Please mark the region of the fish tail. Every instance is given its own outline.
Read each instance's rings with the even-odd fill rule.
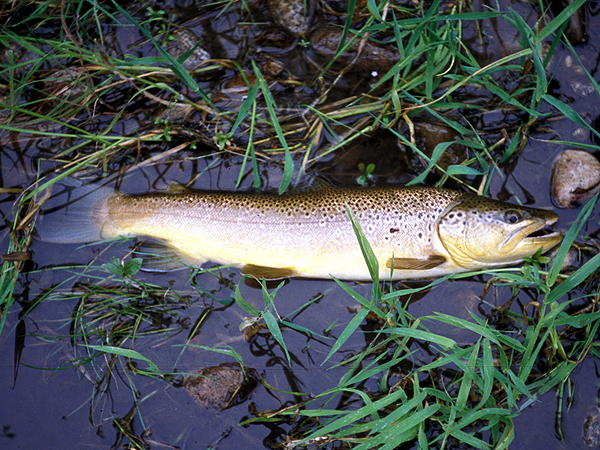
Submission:
[[[67,177],[50,186],[51,196],[45,204],[36,228],[39,238],[43,241],[53,243],[87,243],[114,237],[119,235],[115,226],[110,224],[108,217],[108,198],[115,193],[112,188],[91,184],[84,184],[78,179]]]

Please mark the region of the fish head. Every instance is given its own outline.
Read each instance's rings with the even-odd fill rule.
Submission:
[[[558,232],[547,232],[545,228],[555,223],[558,218],[557,214],[551,211],[514,205],[470,194],[464,194],[453,201],[441,215],[438,224],[438,236],[456,264],[466,269],[502,266],[519,263],[525,257],[530,257],[540,249],[545,252],[559,244],[563,236]]]

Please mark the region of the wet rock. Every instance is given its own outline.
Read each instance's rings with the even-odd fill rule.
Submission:
[[[0,42],[0,66],[7,67],[16,74],[28,73],[33,67],[33,61],[39,58],[38,54],[13,41]],[[29,64],[25,63],[32,62]]]
[[[583,430],[583,439],[586,444],[591,447],[600,447],[600,411],[598,408],[594,408],[594,409],[588,412],[584,421]]]
[[[417,147],[421,149],[431,158],[435,149],[438,145],[457,140],[461,138],[460,134],[450,127],[439,122],[434,121],[433,118],[428,118],[430,121],[423,120],[414,122],[415,136],[417,143]],[[466,147],[459,144],[453,144],[447,148],[437,161],[435,171],[440,175],[444,174],[439,168],[445,171],[452,165],[459,165],[464,161],[469,158],[468,152]],[[424,168],[428,167],[429,163],[423,159]]]
[[[175,58],[177,58],[200,42],[200,39],[194,32],[187,28],[182,27],[174,31],[173,34],[175,41],[170,41],[167,45],[167,52]],[[182,64],[186,70],[192,70],[197,68],[211,58],[210,53],[199,45]]]
[[[580,264],[579,251],[576,247],[571,247],[567,253],[562,263],[561,267],[560,272],[563,273],[569,270],[578,268]],[[551,258],[551,262],[549,265],[554,264],[557,255],[560,248],[560,246],[558,246],[548,253],[547,256]]]
[[[572,14],[570,18],[564,33],[568,40],[574,45],[584,44],[588,41],[588,37],[586,29],[587,18],[586,15],[587,7],[580,7]],[[564,9],[572,4],[574,0],[562,0],[550,2],[552,8],[553,8],[556,15],[560,14]]]
[[[179,103],[171,103],[166,107],[159,110],[154,116],[154,123],[162,122],[175,123],[179,123],[187,121],[189,117],[195,110],[193,106],[189,104]]]
[[[272,53],[282,53],[290,51],[296,47],[297,38],[296,39],[283,31],[275,28],[270,28],[262,33],[255,41],[256,50]]]
[[[187,392],[202,406],[209,409],[213,409],[222,410],[240,403],[248,396],[257,385],[259,378],[255,370],[246,368],[246,378],[240,365],[236,363],[224,363],[217,366],[208,367],[196,372],[196,374],[183,377],[181,385],[186,388]]]
[[[551,176],[551,192],[553,203],[560,208],[574,208],[585,202],[600,190],[600,163],[593,155],[586,151],[570,149],[564,151],[558,155],[554,161]]]
[[[80,68],[67,68],[56,70],[43,79],[41,89],[52,104],[57,104],[64,101],[76,102],[83,105],[85,102],[82,98],[86,93],[92,95],[93,84],[87,71]]]
[[[285,68],[285,66],[283,62],[274,58],[269,55],[265,54],[261,54],[259,57],[259,61],[261,72],[265,75],[273,77],[277,77],[282,73]]]
[[[312,1],[307,1],[305,6],[305,0],[268,0],[268,8],[274,22],[289,33],[295,36],[301,36],[308,31],[313,15]]]
[[[213,95],[212,102],[217,102],[225,100],[232,100],[238,102],[247,95],[251,86],[258,81],[254,73],[246,73],[245,76],[238,74],[230,78],[220,85],[218,90]],[[224,108],[224,105],[219,106]]]
[[[14,42],[9,42],[7,43],[2,43],[0,46],[0,63],[7,66],[16,64],[21,61],[26,53],[26,49],[22,46]]]
[[[336,61],[339,64],[346,65],[352,63],[357,70],[367,71],[370,73],[385,73],[395,65],[399,60],[399,53],[394,47],[390,46],[379,45],[367,40],[361,45],[360,39],[356,39],[352,46],[340,55]],[[332,58],[335,54],[342,36],[342,29],[331,27],[324,27],[315,31],[310,38],[310,44],[312,49],[319,55],[326,58]]]
[[[9,107],[13,102],[11,97],[10,86],[6,85],[0,89],[0,118],[4,118],[11,114],[11,110]]]

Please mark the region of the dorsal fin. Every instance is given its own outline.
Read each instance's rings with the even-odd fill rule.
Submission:
[[[167,188],[166,192],[169,194],[184,194],[192,192],[185,186],[178,182],[174,181],[167,186]]]
[[[331,188],[334,186],[323,178],[316,177],[312,179],[307,179],[303,180],[296,185],[291,192],[295,193],[299,192],[303,192],[316,190],[320,189]]]

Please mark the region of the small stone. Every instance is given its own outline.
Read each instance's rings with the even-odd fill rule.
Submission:
[[[285,67],[284,63],[266,54],[262,54],[260,60],[260,64],[261,72],[267,76],[276,77],[280,75],[284,71]]]
[[[599,412],[598,408],[593,408],[586,416],[583,427],[583,439],[586,444],[591,447],[600,447],[600,421]]]
[[[361,43],[361,38],[357,38],[351,46],[338,56],[335,62],[341,65],[346,65],[352,63],[357,70],[365,72],[368,76],[372,78],[374,73],[381,74],[385,73],[393,67],[399,60],[400,56],[396,48],[392,45],[380,45],[368,40]],[[323,58],[333,58],[335,55],[343,34],[342,30],[338,28],[328,26],[317,29],[310,37],[310,45],[313,51]],[[349,35],[347,39],[353,37]]]
[[[283,53],[293,50],[296,47],[297,39],[282,30],[275,28],[269,28],[262,33],[255,41],[256,49],[262,52]]]
[[[170,41],[167,45],[167,50],[174,58],[178,58],[182,54],[195,46],[201,40],[194,32],[189,29],[181,27],[174,31],[173,36],[177,39],[174,41]],[[186,70],[191,70],[196,68],[211,58],[209,52],[202,48],[202,45],[199,45],[182,64]]]
[[[42,83],[42,89],[50,100],[54,104],[64,101],[76,102],[80,104],[84,103],[82,97],[87,93],[91,96],[93,85],[88,73],[83,69],[74,67],[74,68],[59,69],[47,76]]]
[[[600,161],[587,151],[571,149],[564,151],[558,155],[554,161],[551,176],[551,191],[553,203],[560,208],[574,208],[584,203],[588,200],[600,190]]]
[[[306,9],[304,0],[268,0],[268,8],[271,14],[273,21],[289,33],[295,36],[302,36],[309,29],[313,14],[312,2],[306,2]]]
[[[247,368],[245,370],[246,378],[244,375],[244,371],[238,363],[224,363],[217,366],[208,367],[194,373],[194,375],[184,376],[181,384],[187,391],[200,405],[209,409],[215,409],[222,410],[238,404],[243,401],[258,384],[258,376],[255,370]]]
[[[160,122],[177,123],[185,122],[187,119],[195,110],[193,106],[189,104],[179,103],[171,103],[165,108],[159,110],[154,116],[154,123]]]

